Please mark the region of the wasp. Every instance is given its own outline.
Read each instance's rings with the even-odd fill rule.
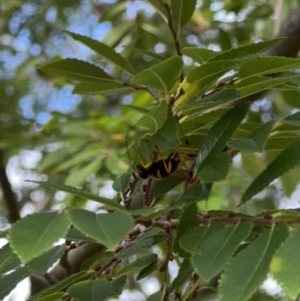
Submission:
[[[178,151],[173,151],[175,152],[171,152],[169,156],[165,159],[154,160],[149,163],[145,164],[146,165],[142,164],[136,166],[139,177],[143,179],[148,179],[146,178],[152,177],[158,179],[162,179],[167,177],[173,173],[178,169],[180,163],[183,163],[183,167],[187,170],[188,174],[192,177],[192,172],[190,167],[186,164],[186,160],[188,160],[184,157],[179,155]],[[195,157],[197,155],[193,154],[189,154],[186,156],[190,159]],[[142,161],[139,157],[141,163],[143,162]]]
[[[145,179],[149,177],[153,177],[159,179],[165,178],[167,177],[178,169],[178,166],[181,161],[181,159],[177,152],[173,152],[165,159],[156,160],[145,165],[137,165],[138,175],[139,173],[140,178]]]
[[[188,173],[191,178],[193,176],[192,169],[185,161],[196,157],[196,153],[193,147],[192,147],[179,126],[181,132],[184,139],[185,144],[190,148],[192,154],[186,154],[185,156],[179,155],[178,150],[175,150],[170,153],[166,159],[153,160],[153,154],[157,155],[160,153],[158,148],[155,144],[156,151],[152,152],[150,156],[151,162],[144,164],[142,159],[136,149],[133,147],[134,153],[135,151],[136,156],[140,162],[140,164],[136,166],[138,175],[142,179],[146,179],[152,177],[158,179],[166,178],[173,173],[178,169],[180,162]],[[149,142],[147,139],[149,150],[150,150]]]

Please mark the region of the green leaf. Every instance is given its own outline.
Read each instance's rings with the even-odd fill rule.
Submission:
[[[142,216],[146,218],[152,218],[160,216],[171,210],[179,210],[185,205],[183,204],[176,204],[176,205],[160,208],[156,207],[136,209],[128,211],[128,213],[132,215],[133,216]]]
[[[56,61],[43,65],[39,67],[42,71],[58,76],[62,76],[72,80],[75,80],[83,82],[104,82],[102,81],[108,82],[117,81],[106,73],[99,67],[88,62],[76,59],[71,59],[69,58],[57,61]]]
[[[131,19],[132,20],[128,20],[124,19],[123,21],[118,24],[115,24],[110,31],[102,41],[102,42],[111,47],[116,47],[127,34],[130,34],[130,30],[136,25],[135,20]]]
[[[198,247],[192,255],[191,260],[193,266],[196,272],[203,278],[208,281],[214,276],[221,272],[228,261],[242,242],[248,237],[252,228],[252,224],[249,222],[242,222],[235,225],[229,226],[209,237]]]
[[[160,151],[168,149],[172,149],[180,145],[180,140],[178,134],[179,128],[178,119],[177,121],[175,117],[172,116],[167,118],[160,130],[159,130],[152,136],[150,141],[149,141],[151,150],[152,149],[156,149],[156,146]]]
[[[290,136],[280,137],[282,136],[277,137],[275,136],[269,138],[265,147],[265,151],[274,151],[283,150],[287,148],[287,147],[291,145],[295,142],[299,140],[300,139],[296,136],[292,137]]]
[[[247,189],[241,199],[241,203],[244,203],[250,199],[255,195],[266,187],[274,180],[286,172],[295,167],[300,163],[299,148],[300,150],[300,141],[298,140],[279,154],[266,168],[251,184]]]
[[[204,182],[211,183],[223,180],[225,179],[228,173],[231,162],[231,158],[229,153],[227,152],[223,152],[219,155],[212,161],[199,172],[199,176],[202,181]]]
[[[193,268],[190,262],[190,259],[185,257],[179,268],[178,274],[177,275],[172,284],[172,285],[176,286],[180,286],[181,285],[191,276],[193,272]]]
[[[202,226],[192,229],[187,233],[182,236],[179,241],[180,247],[184,250],[189,253],[194,253],[198,245],[198,247],[199,247],[203,241],[209,237],[213,234],[223,229],[225,225],[222,223],[216,223],[214,224],[210,224],[207,226]]]
[[[136,126],[141,127],[152,130],[156,130],[157,131],[162,126],[166,119],[168,107],[166,101],[162,101],[157,105],[148,113],[140,119],[134,124],[132,125]]]
[[[198,215],[197,209],[197,205],[195,202],[188,205],[183,212],[180,218],[178,226],[177,231],[176,237],[173,246],[174,252],[179,254],[182,257],[184,257],[183,254],[181,247],[180,249],[179,239],[185,234],[189,232],[193,228],[197,226],[198,222],[197,213]]]
[[[127,7],[127,3],[126,2],[122,2],[120,3],[115,3],[115,5],[109,6],[105,8],[106,9],[102,11],[99,19],[99,23],[101,22],[109,21],[111,22],[116,20],[125,12]]]
[[[199,183],[194,186],[186,191],[181,197],[180,199],[180,203],[183,203],[188,204],[192,202],[197,202],[201,201],[206,200],[210,191],[211,187],[209,187],[210,183]]]
[[[255,153],[247,152],[241,152],[242,160],[242,167],[245,172],[253,179],[258,176],[259,173],[263,170],[265,165],[262,159],[258,157]]]
[[[45,170],[52,169],[53,166],[58,164],[58,162],[60,163],[65,159],[76,156],[77,153],[81,151],[86,143],[85,139],[79,138],[74,138],[68,140],[64,142],[64,147],[62,147],[52,152],[46,153],[43,158],[41,162],[38,163],[40,164],[36,167],[38,172],[44,172]],[[54,123],[57,124],[57,122]],[[56,170],[56,168],[53,169]]]
[[[236,89],[231,89],[227,88],[229,89],[223,89],[218,91],[214,93],[204,97],[197,101],[194,106],[206,106],[212,104],[223,103],[229,101],[230,101],[241,98],[242,96],[240,92]]]
[[[201,64],[207,61],[211,58],[217,55],[219,53],[212,50],[204,48],[192,47],[186,47],[182,49],[182,54],[192,58],[195,61]]]
[[[66,192],[76,195],[85,199],[87,199],[98,202],[112,209],[123,211],[124,209],[122,206],[115,202],[109,199],[107,199],[103,197],[98,196],[80,189],[75,188],[75,187],[60,185],[47,182],[37,181],[29,181],[31,182],[40,184],[42,186],[47,187]]]
[[[21,263],[20,261],[12,251],[9,244],[5,244],[0,250],[0,259],[1,257],[0,266],[0,274],[3,274],[9,271],[18,267]]]
[[[240,58],[246,56],[250,57],[250,55],[256,54],[264,51],[282,42],[286,38],[276,38],[276,39],[245,45],[227,50],[216,55],[210,59],[210,62],[214,61],[227,60]]]
[[[272,260],[271,265],[271,272],[272,276],[276,279],[291,300],[296,300],[299,295],[300,291],[300,285],[299,287],[300,279],[299,271],[300,267],[299,253],[300,245],[300,229],[296,229],[291,232],[290,236],[280,247],[275,254]]]
[[[299,74],[285,74],[273,78],[260,76],[256,77],[247,78],[244,80],[231,86],[232,88],[226,88],[204,97],[202,95],[196,99],[198,101],[192,105],[195,107],[204,107],[210,105],[214,105],[231,101],[235,100],[252,95],[259,92],[273,88],[279,85],[295,78],[299,77]]]
[[[162,15],[163,16],[167,17],[167,13],[166,9],[162,3],[163,2],[160,2],[156,0],[145,0],[145,2],[146,2],[154,7],[156,11]]]
[[[122,193],[128,186],[129,185],[132,174],[128,173],[123,173],[125,174],[120,175],[114,182],[112,186],[113,189],[117,192]]]
[[[46,296],[50,296],[55,293],[65,289],[73,283],[87,276],[87,271],[81,271],[83,272],[76,273],[70,276],[63,279],[64,280],[59,281],[43,290],[31,297],[26,301],[34,301],[42,299],[40,298],[45,298]]]
[[[104,158],[100,157],[93,160],[88,164],[80,168],[73,170],[73,172],[69,173],[64,182],[64,183],[67,187],[69,185],[78,186],[84,183],[90,175],[94,174],[99,170],[101,165],[102,165],[103,159]]]
[[[211,62],[207,62],[193,69],[187,73],[187,77],[186,78],[188,83],[192,83],[199,80],[203,81],[206,79],[210,79],[214,80],[221,76],[223,74],[224,74],[232,68],[242,63],[242,61],[234,60],[235,59],[231,60],[223,61]]]
[[[30,270],[25,266],[13,272],[12,272],[9,274],[5,275],[2,277],[0,277],[0,299],[3,300],[5,296],[7,296],[17,285],[20,282],[31,274]]]
[[[93,243],[97,242],[95,240],[87,236],[76,229],[74,228],[69,228],[68,233],[66,235],[66,240],[75,241],[93,242]]]
[[[300,126],[300,112],[297,112],[293,114],[288,116],[282,120],[283,123],[296,126]]]
[[[141,257],[132,262],[124,267],[119,271],[118,275],[122,275],[127,274],[134,271],[139,270],[143,268],[153,262],[156,262],[157,260],[157,254],[150,254]]]
[[[167,94],[173,87],[178,80],[182,71],[183,64],[181,58],[177,56],[174,56],[159,63],[150,67],[150,68],[144,70],[137,74],[131,79],[133,83],[144,85],[150,87],[163,91]]]
[[[249,107],[248,103],[244,104],[233,108],[227,112],[213,125],[199,150],[197,154],[196,163],[196,170],[199,171],[206,165],[212,161],[224,148],[226,144],[229,139],[233,134],[245,117]]]
[[[128,49],[132,51],[132,52],[136,52],[139,56],[146,56],[153,59],[152,62],[160,62],[164,60],[164,58],[163,54],[158,54],[152,50],[149,50],[141,48],[125,46],[122,46],[126,49]],[[155,0],[154,0],[152,1],[157,1]]]
[[[151,295],[147,298],[147,301],[163,301],[164,295],[162,291],[159,291]]]
[[[121,92],[125,90],[132,89],[132,87],[128,86],[124,83],[118,82],[100,82],[94,83],[86,82],[84,83],[79,83],[75,85],[72,91],[72,94],[97,94],[110,93],[114,93]]]
[[[98,301],[105,300],[109,297],[111,297],[114,293],[113,287],[111,282],[103,280],[88,280],[84,281],[78,282],[68,288],[67,293],[72,297],[79,301]]]
[[[128,62],[125,58],[118,53],[112,48],[101,42],[85,36],[71,32],[64,30],[64,32],[65,32],[77,41],[81,42],[82,43],[104,57],[108,60],[112,62],[128,73],[131,74],[135,74],[135,70],[134,69]]]
[[[184,192],[184,193],[180,198],[180,203],[183,203],[188,204],[188,203],[201,201],[203,196],[202,189],[203,188],[202,185],[204,183],[198,183],[191,188]]]
[[[60,246],[56,246],[52,249],[46,252],[40,256],[28,262],[27,266],[33,271],[40,274],[45,274],[52,265],[61,258],[64,253],[65,248],[65,244]]]
[[[66,294],[65,292],[59,292],[39,298],[38,301],[55,301],[62,300],[63,298]]]
[[[290,198],[292,194],[296,189],[299,183],[300,179],[300,167],[299,165],[295,168],[294,168],[283,175],[280,178],[285,195],[289,198]]]
[[[152,273],[157,270],[158,262],[156,261],[154,261],[152,262],[146,266],[140,271],[136,277],[136,281],[141,281],[139,280],[143,279],[148,276]]]
[[[251,245],[241,251],[230,261],[221,277],[220,294],[222,301],[245,301],[249,299],[259,287],[266,278],[271,260],[276,250],[288,235],[288,227],[284,224],[276,224],[278,225],[273,225],[271,229],[264,231],[259,238],[254,241]]]
[[[154,199],[159,197],[165,194],[170,191],[184,181],[186,179],[183,177],[181,178],[169,178],[161,179],[158,183],[153,193],[153,197]]]
[[[238,85],[238,89],[241,95],[241,97],[245,97],[265,90],[270,89],[279,85],[295,78],[299,77],[299,74],[285,74],[272,78],[268,77],[264,77],[258,76],[260,77],[253,77],[256,79],[260,79],[258,82],[247,85],[244,85],[248,79],[253,79],[251,78],[246,78],[246,80],[239,83]]]
[[[31,260],[41,255],[52,248],[53,244],[59,239],[65,237],[69,226],[69,222],[64,211],[62,212],[45,212],[33,214],[25,217],[14,224],[12,226],[9,233],[9,239],[12,249],[18,256],[23,263],[27,263]]]
[[[107,249],[103,246],[99,246],[98,250],[100,251],[83,261],[80,267],[81,272],[82,271],[93,270],[95,266],[99,266],[110,260],[114,257],[114,252],[107,251]]]
[[[120,277],[119,277],[115,280],[114,280],[112,284],[114,293],[114,295],[120,295],[122,292],[127,280],[127,276],[122,276]]]
[[[92,212],[82,209],[69,209],[67,212],[71,222],[78,230],[94,239],[101,244],[105,245],[109,249],[114,249],[125,237],[133,228],[133,221],[131,217],[127,214],[122,212],[115,212],[111,214],[96,214]]]
[[[161,230],[160,232],[159,229],[155,228],[153,228],[153,231],[148,231],[137,240],[140,241],[145,239],[147,239],[143,237],[148,237],[153,239],[153,245],[157,244],[161,242],[166,242],[168,238],[168,236],[165,231]],[[154,234],[155,233],[157,234]]]
[[[156,26],[158,25],[152,22],[144,22],[140,24],[140,28],[147,33],[148,33],[153,36],[154,36],[155,39],[159,39],[157,40],[161,42],[159,43],[164,43],[168,45],[173,45],[174,41],[172,35],[171,35],[168,27],[166,26]],[[157,0],[151,0],[152,2],[156,1],[157,3]]]
[[[281,57],[260,57],[244,63],[240,66],[238,74],[240,78],[244,78],[249,77],[261,75],[282,72],[293,71],[300,68],[300,59],[296,59]]]
[[[239,138],[231,140],[230,140],[228,144],[232,147],[236,149],[253,152],[261,152],[263,151],[266,144],[268,138],[273,126],[273,122],[269,122],[264,124],[245,137],[243,138]]]
[[[121,258],[122,259],[127,258],[136,254],[140,252],[144,249],[149,249],[153,246],[154,242],[154,239],[150,237],[149,238],[141,240],[135,243],[130,247],[127,249],[126,249],[120,253],[118,253],[117,258]]]
[[[99,148],[85,149],[83,150],[81,146],[81,149],[76,152],[76,154],[66,154],[65,158],[63,162],[59,161],[57,162],[62,163],[58,165],[53,169],[53,173],[57,173],[65,170],[80,164],[98,155],[99,155]],[[56,157],[60,157],[60,155],[56,153]],[[71,146],[66,146],[67,148],[71,148]]]
[[[186,102],[192,103],[199,99],[201,99],[206,91],[212,88],[216,81],[219,77],[226,73],[226,70],[220,70],[216,68],[215,73],[213,69],[212,75],[211,75],[207,77],[206,78],[205,73],[209,72],[209,67],[207,71],[206,69],[200,76],[204,78],[198,77],[198,74],[196,74],[195,80],[193,83],[189,83],[187,76],[179,86],[178,91],[182,91],[183,93],[182,94],[175,103],[176,110],[177,109],[181,109],[181,107],[183,107]],[[202,73],[202,70],[199,72]],[[204,63],[203,66],[205,65]]]
[[[172,16],[172,18],[178,29],[182,28],[191,18],[195,9],[197,0],[171,0]]]
[[[219,32],[217,41],[218,41],[220,46],[222,50],[223,51],[230,50],[232,47],[232,40],[230,35],[228,31],[229,30],[223,30],[221,26],[220,28],[219,26],[218,31]]]
[[[142,240],[147,239],[151,237],[154,237],[158,235],[165,234],[165,231],[163,229],[156,227],[154,227],[148,231],[143,233],[140,237],[139,240]]]

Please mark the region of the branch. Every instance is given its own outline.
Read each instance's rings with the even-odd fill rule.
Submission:
[[[300,5],[292,14],[279,33],[278,36],[285,36],[287,39],[267,52],[268,55],[276,56],[295,57],[300,49]],[[87,259],[103,250],[103,246],[97,244],[87,243],[69,252],[68,253],[68,261],[72,269],[73,273],[80,271],[81,264]],[[214,222],[221,222],[236,223],[241,221],[241,218],[233,216],[217,217],[199,216],[199,224],[206,224]],[[168,227],[176,228],[179,223],[161,220],[155,221],[140,218],[136,218],[136,223],[144,224],[146,227],[150,227],[151,225],[163,228]],[[276,222],[283,222],[289,224],[300,224],[300,219],[286,220],[277,220],[264,217],[242,218],[242,219],[256,223],[270,225]],[[13,207],[8,211],[15,214],[10,217],[13,222],[19,218],[16,200],[9,184],[11,194],[7,197],[5,199],[8,208]],[[42,289],[50,285],[48,281],[44,278],[37,278],[38,275],[34,275],[34,281],[32,281],[32,289],[31,294],[37,293]],[[62,280],[65,276],[65,269],[58,263],[49,273],[50,276],[57,281]],[[143,207],[143,193],[139,192],[132,200],[130,205],[130,209],[134,209]],[[5,196],[6,192],[3,188],[8,186],[3,185],[3,174],[6,178],[5,167],[3,172],[3,164],[0,164],[0,175],[1,187]],[[247,97],[247,100],[243,99],[238,100],[243,102],[248,101],[255,101],[259,95],[258,94]],[[179,55],[180,48],[176,37],[174,40],[177,52]],[[151,188],[150,197],[157,181],[152,181],[154,182]],[[169,23],[170,31],[173,24]],[[140,89],[140,87],[132,87],[135,88]]]
[[[144,86],[135,85],[130,83],[124,83],[122,84],[126,87],[129,87],[133,89],[138,91],[139,90],[143,90],[149,93],[158,104],[159,100],[157,96],[152,92],[150,90],[148,87]]]
[[[182,55],[179,43],[178,36],[173,24],[172,16],[170,6],[166,3],[160,0],[157,1],[166,8],[167,16],[168,26],[172,35],[172,37],[174,41],[176,51],[178,56],[182,57]],[[183,71],[180,76],[180,81],[181,83],[184,79]]]
[[[271,226],[275,223],[284,223],[290,225],[300,225],[300,218],[288,219],[276,219],[268,215],[260,217],[253,217],[235,216],[235,214],[231,212],[226,216],[221,216],[199,215],[198,218],[198,225],[205,224],[220,223],[224,223],[237,224],[241,222],[246,221],[250,222],[254,224],[263,225],[267,225]],[[171,229],[177,229],[179,222],[177,221],[170,221],[163,217],[160,218],[153,221],[150,219],[140,218],[138,217],[134,219],[136,224],[141,224],[147,227],[153,226],[161,228],[165,230],[170,228]]]
[[[278,37],[287,37],[283,42],[279,44],[267,51],[267,54],[273,56],[296,57],[300,48],[300,6],[298,6],[289,17],[286,22],[281,29],[277,36]]]
[[[77,273],[80,271],[81,265],[85,260],[98,253],[102,251],[104,248],[103,246],[95,243],[88,243],[76,248],[69,251],[67,260],[73,273]],[[34,277],[31,277],[31,295],[33,295],[50,285],[43,276],[38,275],[34,275]],[[60,281],[66,277],[66,273],[65,268],[59,263],[48,273],[50,277],[56,281]]]
[[[3,150],[0,150],[0,185],[3,195],[3,200],[8,211],[8,219],[10,223],[13,223],[20,219],[20,216],[18,202],[15,194],[12,189],[12,187],[7,176],[6,172],[6,168]]]

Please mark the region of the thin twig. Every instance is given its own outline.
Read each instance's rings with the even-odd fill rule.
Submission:
[[[185,194],[187,192],[193,187],[197,184],[199,183],[199,179],[197,179],[192,182],[189,181],[188,183],[189,184],[184,186],[184,189],[182,193],[175,201],[171,203],[171,206],[177,204],[182,198]],[[174,212],[174,210],[169,210],[166,214],[166,216],[165,214],[167,220],[170,220]]]
[[[135,228],[129,235],[129,239],[125,240],[124,244],[116,248],[115,252],[115,257],[114,257],[112,258],[107,262],[100,266],[94,268],[95,272],[95,274],[90,278],[93,280],[97,279],[104,271],[107,273],[107,277],[110,281],[113,277],[113,272],[117,265],[121,262],[119,258],[116,257],[116,255],[118,255],[133,245],[140,236],[145,232],[149,230],[149,228],[145,228],[142,232],[139,229],[138,233]]]
[[[130,87],[134,89],[135,90],[143,90],[149,93],[158,104],[159,102],[159,100],[156,95],[145,86],[139,86],[129,83],[124,83],[122,84],[126,87]]]
[[[120,262],[120,260],[113,262],[109,269],[108,268],[107,277],[108,280],[112,280],[113,276],[114,269],[115,269]]]
[[[157,1],[166,8],[167,16],[168,26],[172,35],[174,42],[176,51],[178,56],[182,57],[182,53],[181,51],[179,42],[177,33],[174,27],[172,17],[171,9],[169,5],[160,0]],[[180,76],[180,81],[181,83],[184,79],[184,76],[183,71]]]
[[[126,200],[125,198],[124,205],[125,203],[125,207],[128,211],[130,208],[131,203],[132,199],[132,196],[134,192],[135,187],[139,179],[138,177],[135,177],[130,184],[130,194],[128,198]]]
[[[172,229],[169,229],[168,233],[167,248],[167,252],[166,257],[164,262],[160,268],[160,272],[164,272],[166,271],[168,267],[169,261],[173,261],[173,238]]]
[[[95,272],[93,276],[90,278],[93,280],[97,279],[100,275],[116,261],[118,260],[117,258],[113,258],[111,259],[107,262],[100,266],[95,268]]]
[[[300,218],[290,219],[275,219],[270,216],[256,217],[247,217],[235,216],[234,213],[229,213],[228,216],[219,216],[199,215],[198,220],[198,225],[204,224],[219,223],[221,222],[235,224],[245,221],[247,221],[255,224],[268,225],[272,226],[275,223],[284,223],[289,225],[293,225],[300,224]],[[152,226],[161,228],[165,229],[169,227],[173,229],[177,229],[179,222],[177,221],[169,221],[162,216],[159,220],[153,221],[150,219],[139,218],[135,218],[134,220],[136,224],[141,224],[147,227]]]

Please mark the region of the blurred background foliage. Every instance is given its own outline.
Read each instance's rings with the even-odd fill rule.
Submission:
[[[49,177],[61,183],[87,186],[89,190],[110,196],[114,193],[111,189],[111,181],[128,169],[127,157],[120,158],[119,154],[124,154],[126,147],[125,141],[131,144],[130,128],[142,115],[136,110],[136,106],[151,109],[152,98],[146,91],[134,91],[127,89],[99,95],[84,95],[72,94],[73,83],[60,78],[50,76],[37,69],[39,65],[59,57],[74,57],[96,63],[116,77],[127,77],[122,71],[94,53],[88,48],[70,38],[63,30],[68,30],[100,40],[122,53],[138,71],[175,54],[173,42],[167,25],[151,4],[158,5],[156,1],[79,1],[1,1],[0,44],[0,96],[0,148],[4,153],[10,180],[18,198],[22,214],[62,204],[81,204],[82,200],[45,190],[23,181],[27,179],[44,179]],[[198,1],[193,18],[181,32],[180,45],[222,50],[272,37],[277,34],[284,21],[297,6],[299,1],[212,1]],[[223,208],[237,201],[250,178],[255,177],[275,153],[274,151],[261,156],[251,153],[242,153],[235,161],[227,182],[222,182],[214,190],[210,202],[211,209]],[[272,91],[253,104],[250,121],[265,121],[275,116],[279,118],[287,115],[300,107],[298,91]],[[300,169],[296,168],[285,175],[266,192],[260,195],[263,201],[248,204],[254,212],[273,207],[283,206],[282,201],[289,201],[288,206],[296,206],[289,198],[296,200],[298,193],[294,193],[300,178]],[[6,209],[2,205],[1,216],[1,227],[6,228]],[[185,68],[189,69],[192,61],[185,56]]]
[[[36,68],[41,64],[60,58],[73,57],[95,63],[114,76],[126,79],[125,73],[66,34],[64,29],[100,40],[120,52],[139,71],[177,53],[167,24],[161,20],[163,11],[157,1],[91,0],[41,0],[37,1],[29,0],[0,1],[0,148],[4,156],[2,167],[6,169],[10,182],[18,200],[21,216],[34,212],[66,205],[80,206],[86,205],[84,200],[58,192],[39,187],[24,180],[51,180],[73,186],[82,186],[91,191],[111,198],[115,193],[111,186],[113,181],[130,167],[125,153],[127,145],[134,142],[139,133],[132,130],[132,125],[144,114],[137,107],[149,110],[153,102],[151,95],[143,90],[122,89],[100,94],[72,94],[73,83],[57,77],[52,77]],[[180,47],[193,46],[222,51],[241,45],[272,38],[277,35],[284,22],[298,6],[300,1],[262,0],[226,0],[222,1],[200,0],[191,21],[181,30]],[[243,152],[235,158],[227,180],[216,184],[209,201],[209,209],[223,209],[234,208],[246,186],[278,152],[270,151],[260,155]],[[300,167],[296,167],[258,196],[257,201],[247,203],[248,213],[255,213],[268,209],[298,206]],[[258,122],[285,117],[300,108],[299,91],[287,91],[283,90],[272,90],[252,105],[248,120]],[[1,195],[0,202],[0,230],[8,229],[7,209]],[[189,70],[193,60],[184,56],[185,70]],[[153,5],[159,10],[158,14]]]

